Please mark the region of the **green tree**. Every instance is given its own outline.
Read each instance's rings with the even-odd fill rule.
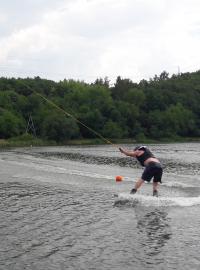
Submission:
[[[79,114],[78,120],[82,123],[85,125],[83,125],[79,124],[80,132],[82,136],[82,137],[89,138],[95,138],[96,136],[97,135],[90,130],[91,129],[99,133],[101,133],[105,120],[101,113],[98,109],[96,109],[92,111],[87,108],[85,111],[81,111],[84,113]],[[89,127],[89,129],[85,127],[85,126]]]
[[[102,131],[102,134],[107,138],[122,138],[127,136],[127,134],[126,130],[123,129],[119,124],[114,122],[110,120],[105,124],[105,125]]]
[[[129,89],[136,87],[137,87],[137,84],[133,83],[130,79],[122,79],[119,75],[116,80],[115,86],[111,89],[112,93],[112,95],[113,99],[120,100],[124,100],[124,97]]]
[[[185,108],[184,108],[182,104],[178,103],[177,105],[172,105],[165,111],[164,120],[163,118],[164,124],[164,126],[167,131],[182,136],[190,136],[190,132],[195,129],[196,129],[195,124],[194,117],[193,113],[189,110]]]
[[[173,133],[171,127],[170,129],[165,127],[164,115],[162,111],[158,110],[152,110],[154,111],[150,111],[148,115],[148,132],[150,137],[157,139],[164,137],[173,137],[171,136],[175,134],[173,130]]]
[[[3,109],[0,109],[0,138],[6,139],[11,137],[19,135],[25,132],[25,123],[22,118],[18,117],[11,112],[7,110]]]
[[[76,138],[79,136],[79,129],[77,124],[72,118],[68,118],[65,116],[59,113],[55,112],[51,112],[51,113],[47,115],[42,124],[41,130],[42,136],[50,140],[54,140],[58,142],[62,142],[62,141],[71,139]]]
[[[130,103],[133,104],[139,108],[144,105],[145,101],[145,97],[146,98],[143,90],[142,89],[134,88],[130,88],[125,95],[124,99],[125,101]]]

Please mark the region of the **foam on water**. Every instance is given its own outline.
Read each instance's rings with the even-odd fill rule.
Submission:
[[[120,193],[116,199],[114,205],[131,205],[133,206],[139,204],[146,206],[174,206],[189,207],[191,206],[200,205],[200,196],[196,197],[156,197],[144,195],[136,195],[138,194],[133,195],[125,193]]]
[[[168,182],[162,183],[162,186],[170,187],[181,188],[193,188],[194,186],[195,185],[187,184],[180,182],[175,181],[173,182]]]

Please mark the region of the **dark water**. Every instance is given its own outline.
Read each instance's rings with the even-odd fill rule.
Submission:
[[[184,269],[200,269],[200,259],[199,255],[200,241],[200,178],[199,159],[200,144],[195,142],[190,144],[167,144],[150,146],[153,151],[162,161],[165,170],[159,198],[152,198],[152,184],[145,184],[139,193],[134,199],[129,195],[129,191],[133,187],[135,179],[140,176],[142,170],[132,159],[123,157],[113,146],[85,147],[63,147],[14,149],[9,151],[0,152],[0,269],[4,270],[41,269],[99,269]],[[121,183],[115,183],[115,175],[123,175],[125,180]],[[120,197],[113,197],[116,193]]]

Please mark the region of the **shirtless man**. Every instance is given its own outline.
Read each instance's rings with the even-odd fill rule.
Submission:
[[[158,196],[158,185],[159,181],[161,183],[162,174],[163,170],[159,160],[158,160],[146,146],[138,146],[132,151],[124,150],[123,148],[119,148],[120,152],[126,155],[127,156],[133,157],[135,158],[140,162],[141,166],[145,167],[142,175],[141,178],[136,181],[135,186],[131,191],[130,193],[133,194],[137,192],[137,191],[145,181],[150,182],[153,177],[153,196]]]

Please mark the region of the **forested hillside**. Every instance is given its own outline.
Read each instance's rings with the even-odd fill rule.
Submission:
[[[58,142],[63,142],[70,139],[93,138],[97,136],[86,128],[75,121],[75,118],[107,138],[134,138],[138,139],[151,138],[155,139],[181,137],[200,137],[200,71],[192,73],[186,73],[169,77],[167,72],[163,72],[149,81],[143,80],[138,83],[134,83],[129,79],[123,79],[118,77],[114,85],[110,87],[108,79],[97,79],[94,83],[88,84],[88,83],[71,80],[65,80],[58,82],[42,79],[38,77],[25,79],[5,78],[0,78],[0,139],[5,139],[21,135],[25,133],[28,121],[31,115],[37,136],[38,137],[49,140],[54,140]],[[37,94],[37,92],[73,116],[74,118],[68,117]]]

